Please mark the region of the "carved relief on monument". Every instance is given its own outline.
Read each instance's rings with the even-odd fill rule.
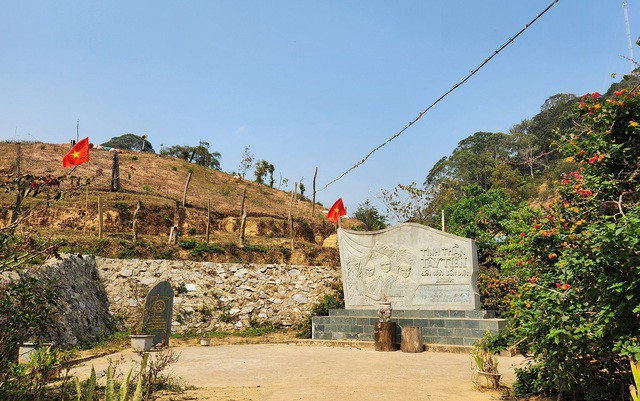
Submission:
[[[339,229],[339,242],[346,304],[347,308],[365,308],[374,307],[383,296],[387,296],[394,309],[479,309],[479,298],[475,282],[477,273],[477,258],[472,240],[440,232],[431,228],[411,223],[406,223],[388,229],[375,232],[361,232]]]

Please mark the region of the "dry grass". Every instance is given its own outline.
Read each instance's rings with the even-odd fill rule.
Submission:
[[[139,152],[126,152],[119,154],[122,192],[109,192],[113,153],[102,150],[92,150],[89,163],[80,166],[73,172],[73,176],[82,178],[82,182],[90,181],[89,186],[75,187],[68,178],[63,182],[64,198],[31,214],[18,230],[43,237],[57,237],[67,242],[67,251],[96,253],[102,256],[161,258],[163,250],[171,259],[192,259],[225,262],[267,262],[304,263],[338,265],[337,250],[322,247],[322,240],[335,232],[335,226],[325,218],[325,210],[316,204],[315,214],[311,217],[312,203],[298,199],[293,205],[296,239],[296,248],[293,253],[286,251],[290,247],[289,232],[287,221],[291,194],[246,180],[239,180],[228,174],[199,166],[177,158]],[[71,172],[60,165],[62,157],[68,150],[68,145],[34,143],[21,143],[21,174],[62,176]],[[193,172],[187,195],[187,207],[179,207],[181,239],[205,241],[207,201],[211,204],[211,242],[226,247],[227,252],[193,256],[191,252],[176,246],[166,246],[167,237],[174,220],[176,202],[180,202],[189,171]],[[247,244],[265,248],[266,252],[251,252],[237,251],[232,247],[240,242],[238,236],[242,193],[247,190]],[[6,178],[15,171],[16,157],[16,143],[0,142],[0,173]],[[138,226],[141,242],[150,244],[130,251],[128,256],[122,249],[121,243],[131,241],[133,211],[138,200],[143,204]],[[0,226],[7,224],[15,199],[15,194],[0,194]],[[98,198],[102,198],[105,218],[104,227],[106,239],[97,244],[98,218]],[[39,199],[30,198],[23,200],[23,208],[28,207]],[[342,226],[348,228],[359,222],[347,219]]]

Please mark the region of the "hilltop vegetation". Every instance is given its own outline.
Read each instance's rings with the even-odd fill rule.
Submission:
[[[439,227],[441,209],[447,218],[447,232],[477,239],[481,268],[478,282],[485,308],[494,308],[509,321],[509,329],[497,337],[485,339],[484,347],[493,352],[512,345],[531,358],[527,366],[517,371],[516,393],[520,395],[538,394],[553,395],[560,399],[602,400],[630,398],[629,385],[633,383],[629,363],[640,359],[640,169],[640,80],[633,75],[614,85],[603,95],[597,92],[578,97],[568,94],[558,94],[548,99],[537,115],[514,126],[509,133],[478,132],[463,140],[450,156],[442,158],[427,175],[423,185],[409,184],[385,192],[386,202],[397,218]]]

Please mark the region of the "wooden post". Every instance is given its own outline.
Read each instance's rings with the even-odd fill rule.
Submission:
[[[206,230],[206,242],[209,243],[210,239],[210,200],[208,197],[207,202],[207,211]]]
[[[185,185],[185,186],[183,194],[182,203],[183,207],[186,207],[186,201],[187,191],[190,181],[192,177],[192,173],[190,171]]]
[[[312,201],[312,208],[311,217],[314,218],[315,209],[316,189],[316,179],[318,171],[318,167],[316,166],[313,178],[313,182],[312,184],[313,188]]]
[[[424,348],[423,344],[422,337],[421,327],[417,326],[406,326],[401,328],[401,351],[409,353],[416,353],[423,352]]]
[[[85,187],[85,217],[83,220],[83,234],[85,233],[87,221],[89,216],[88,203],[88,195],[89,185],[88,183]]]
[[[179,205],[178,201],[175,201],[174,216],[174,220],[173,225],[171,229],[169,239],[169,243],[178,244],[179,228],[180,224]]]
[[[289,219],[289,227],[291,238],[291,251],[295,250],[294,249],[294,228],[292,212],[293,204],[295,196],[297,189],[298,183],[295,183],[294,188],[294,189],[291,194],[291,199],[290,203],[289,216],[288,221]]]
[[[112,192],[116,192],[120,190],[121,188],[120,180],[119,165],[119,156],[117,151],[114,151],[112,169],[111,190]]]
[[[246,188],[244,188],[243,193],[241,204],[241,216],[240,237],[240,245],[242,248],[245,244],[245,238],[246,220],[247,218],[245,206],[246,190]]]
[[[383,351],[387,352],[396,350],[395,340],[396,332],[396,322],[381,322],[379,321],[375,323],[374,332],[374,338],[375,342],[374,346],[376,351]]]
[[[103,238],[103,203],[101,195],[98,199],[98,209],[99,227],[99,233],[98,231],[99,238]]]
[[[133,221],[132,225],[133,233],[133,240],[135,244],[138,240],[137,221],[137,220],[141,207],[141,202],[142,201],[138,200],[136,208],[133,214]]]
[[[20,211],[21,204],[22,198],[22,187],[18,185],[15,208],[11,215],[11,224],[15,223],[18,219]],[[19,141],[16,145],[16,150],[17,154],[16,159],[16,177],[20,185],[21,166],[21,145]]]
[[[444,209],[442,209],[441,212],[441,223],[442,231],[445,232],[445,220]]]

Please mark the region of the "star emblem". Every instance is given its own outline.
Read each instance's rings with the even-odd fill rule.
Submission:
[[[71,156],[75,159],[75,158],[79,158],[79,152],[75,151],[74,151]]]

